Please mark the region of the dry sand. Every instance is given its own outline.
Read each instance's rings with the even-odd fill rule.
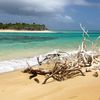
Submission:
[[[93,72],[86,73],[86,76],[80,76],[72,78],[62,82],[58,82],[51,79],[48,80],[47,84],[43,85],[41,83],[43,82],[44,78],[44,76],[38,76],[38,78],[40,81],[40,83],[39,84],[34,81],[34,79],[30,80],[28,79],[29,75],[29,74],[22,73],[21,71],[17,71],[8,73],[0,74],[0,100],[100,100],[100,76],[97,77],[94,77],[92,76]],[[99,74],[100,75],[100,71]]]
[[[23,32],[36,33],[48,33],[53,31],[45,30],[41,31],[33,30],[35,31],[23,30],[10,30],[4,29],[0,29],[0,32],[19,32],[17,33]]]

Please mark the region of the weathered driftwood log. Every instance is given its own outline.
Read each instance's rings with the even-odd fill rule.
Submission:
[[[98,77],[99,76],[98,72],[96,72],[92,75],[95,77]]]
[[[37,76],[38,75],[42,75],[51,74],[51,71],[49,70],[37,69],[33,69],[31,66],[30,68],[26,68],[23,72],[24,73],[28,73],[32,75],[28,78],[31,79],[32,79],[32,78]]]
[[[66,79],[66,78],[70,78],[74,75],[78,73],[76,72],[77,70],[79,74],[79,72],[83,75],[81,76],[85,76],[83,72],[79,69],[73,69],[71,70],[67,70],[65,73],[59,74],[60,73],[59,69],[56,73],[53,73],[49,75],[48,76],[44,81],[42,84],[45,84],[49,78],[52,78],[58,81],[62,81]],[[72,72],[73,72],[73,73],[72,74]]]
[[[43,63],[39,61],[39,57],[37,57],[37,61],[39,65],[40,65]]]
[[[83,67],[87,67],[91,66],[93,60],[91,55],[89,55],[84,52],[79,52],[77,56],[78,62],[78,64],[81,64],[79,65]]]
[[[57,62],[55,65],[55,67],[53,69],[51,74],[50,75],[49,73],[47,77],[42,84],[45,84],[49,78],[52,78],[58,81],[62,81],[66,79],[66,78],[70,78],[74,75],[78,73],[76,72],[83,74],[81,75],[85,76],[83,72],[82,72],[80,68],[69,68],[67,65],[63,64],[61,66],[61,64]]]
[[[55,54],[50,54],[46,55],[44,59],[41,61],[40,62],[39,57],[37,57],[37,61],[39,65],[43,65],[42,64],[44,61],[52,59],[56,57],[59,57],[61,55],[58,53],[53,53]]]
[[[39,69],[30,67],[27,68],[22,72],[27,73],[31,74],[32,75],[28,78],[32,79],[32,78],[37,76],[38,75],[47,75],[46,79],[44,80],[43,84],[45,84],[49,78],[53,78],[54,80],[61,81],[65,80],[66,78],[70,78],[75,75],[81,73],[84,77],[84,74],[81,70],[81,69],[77,67],[77,68],[72,66],[73,64],[72,65],[68,64],[68,61],[67,63],[65,62],[66,63],[56,62],[55,65],[52,70],[47,70],[41,69],[37,68]],[[28,66],[30,66],[29,63]]]
[[[38,78],[34,78],[34,81],[38,83],[39,83],[39,79]]]

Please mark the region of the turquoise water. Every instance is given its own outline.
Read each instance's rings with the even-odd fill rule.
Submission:
[[[5,32],[0,32],[0,60],[16,58],[31,57],[37,55],[46,53],[51,51],[55,49],[66,50],[70,51],[75,50],[77,49],[80,44],[81,46],[82,36],[82,32],[78,31],[74,32],[76,31],[69,31],[65,32],[60,32],[44,33],[18,33],[16,32],[12,33],[14,32],[9,33]],[[100,32],[96,31],[89,33],[89,37],[88,38],[93,41],[99,36],[100,36]],[[98,42],[97,46],[100,47],[100,42],[98,39]],[[87,44],[88,44],[90,45],[91,44],[87,42]]]

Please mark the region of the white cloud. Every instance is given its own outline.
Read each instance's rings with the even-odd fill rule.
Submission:
[[[74,22],[74,21],[71,16],[65,15],[61,15],[59,14],[55,16],[55,20],[58,20],[60,22],[66,23],[66,22],[70,23]]]
[[[67,20],[72,21],[73,20],[71,16],[66,15],[64,18]]]

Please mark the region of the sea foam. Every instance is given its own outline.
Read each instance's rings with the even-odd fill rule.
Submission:
[[[23,68],[26,68],[28,66],[27,63],[27,61],[30,65],[31,66],[37,65],[38,64],[37,61],[36,57],[32,57],[34,58],[27,58],[19,59],[11,60],[1,61],[0,64],[0,73],[12,71]]]
[[[39,57],[39,61],[42,61],[45,57],[46,55],[51,54],[57,53],[57,50],[55,50],[46,54],[37,56],[30,58],[14,59],[10,60],[0,61],[0,73],[8,72],[20,69],[25,68],[29,67],[28,66],[27,63],[27,61],[29,65],[32,66],[38,65],[37,57]]]
[[[40,62],[43,61],[44,58],[49,54],[57,54],[59,51],[61,55],[61,57],[69,56],[68,55],[76,54],[78,51],[75,50],[71,52],[61,53],[61,51],[59,50],[55,50],[46,54],[41,55],[30,58],[16,59],[10,60],[0,61],[0,73],[8,72],[20,69],[25,68],[27,68],[29,63],[30,66],[33,66],[38,65],[37,57],[39,57],[39,60]],[[90,54],[94,53],[91,51],[86,52],[89,54]],[[27,63],[28,61],[28,65]]]

